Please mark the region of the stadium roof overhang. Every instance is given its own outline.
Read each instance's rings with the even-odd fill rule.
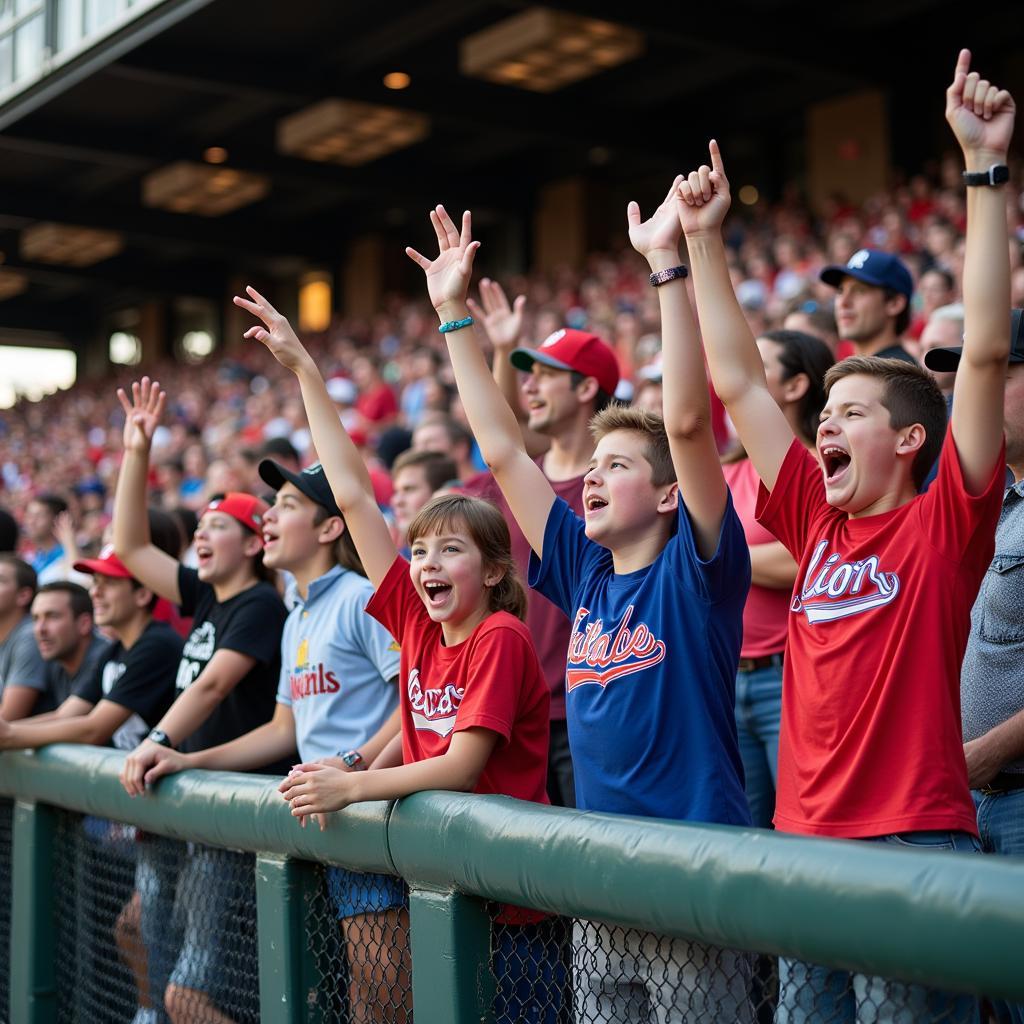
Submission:
[[[323,0],[167,0],[0,105],[0,248],[3,269],[24,279],[23,291],[0,301],[0,328],[46,330],[74,340],[106,310],[148,298],[182,293],[221,299],[231,275],[283,276],[338,263],[349,239],[371,230],[424,245],[425,211],[438,201],[474,207],[481,227],[513,218],[525,225],[543,183],[580,174],[613,190],[628,186],[642,199],[653,197],[669,173],[701,158],[703,141],[713,132],[725,140],[733,168],[776,189],[799,162],[803,119],[808,102],[872,87],[886,91],[905,152],[925,151],[942,127],[936,83],[944,82],[957,47],[950,30],[963,22],[962,5],[942,0],[840,0],[829,5],[739,0],[713,10],[604,0],[555,0],[551,8],[619,23],[642,34],[643,55],[545,95],[461,74],[460,41],[528,8],[508,0],[410,0],[386,6]],[[359,166],[333,166],[281,152],[279,122],[330,97],[389,106],[429,116],[426,138]],[[201,165],[211,146],[227,150],[225,167],[259,182],[250,204],[217,217],[159,208],[144,201],[149,176],[181,161]],[[118,239],[117,253],[91,265],[60,265],[25,254],[22,235],[41,221],[111,231]],[[1004,70],[1020,52],[1024,21],[998,5],[971,9],[970,41]],[[391,92],[381,80],[395,70],[411,76],[410,88]],[[931,120],[918,116],[922,102],[935,113]]]

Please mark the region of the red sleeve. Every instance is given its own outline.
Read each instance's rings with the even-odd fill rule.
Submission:
[[[366,612],[387,629],[400,644],[404,643],[404,636],[407,629],[414,626],[419,617],[429,617],[416,591],[409,574],[409,561],[398,555],[385,577],[367,604]]]
[[[827,505],[821,471],[815,459],[798,440],[794,439],[780,469],[774,488],[771,492],[760,481],[755,511],[755,519],[777,537],[799,562],[804,552],[810,524]]]
[[[505,742],[509,740],[516,717],[525,673],[529,670],[528,641],[523,635],[510,626],[497,623],[489,629],[486,620],[475,643],[469,666],[464,696],[457,715],[455,731],[476,727],[483,727],[500,735]]]
[[[995,531],[1005,489],[1006,476],[1004,440],[990,480],[979,495],[971,495],[967,489],[950,425],[947,430],[940,454],[937,475],[927,492],[918,499],[922,524],[922,533],[942,555],[956,562],[969,561],[987,566],[992,557]]]
[[[368,419],[374,422],[378,422],[396,414],[398,410],[397,400],[389,387],[383,385],[374,391],[364,396],[366,400],[361,404],[357,401],[357,409]]]

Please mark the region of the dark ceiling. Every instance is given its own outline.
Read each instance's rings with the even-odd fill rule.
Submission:
[[[227,278],[236,273],[286,276],[308,266],[338,264],[351,237],[371,230],[415,244],[424,242],[425,211],[438,200],[475,208],[481,228],[511,222],[527,227],[541,184],[578,173],[613,190],[634,189],[641,200],[663,186],[666,175],[699,159],[711,132],[724,141],[734,163],[769,196],[801,169],[803,117],[809,103],[869,87],[888,93],[894,158],[911,168],[948,141],[942,132],[941,95],[959,45],[971,45],[993,76],[1024,86],[1024,20],[1019,3],[970,4],[923,0],[839,0],[826,4],[740,0],[710,5],[557,0],[549,6],[627,24],[646,36],[643,57],[546,96],[463,77],[457,68],[459,40],[528,6],[494,0],[410,0],[383,4],[314,0],[170,0],[156,12],[0,108],[0,245],[5,265],[28,276],[29,290],[0,304],[0,330],[40,329],[81,342],[110,309],[155,297],[185,293],[222,299]],[[360,168],[333,167],[282,156],[275,152],[275,124],[284,116],[329,96],[402,106],[430,114],[433,129],[426,141]],[[228,167],[265,173],[273,181],[268,198],[221,218],[149,210],[140,202],[142,176],[177,159],[199,160],[209,145],[228,149]],[[84,270],[27,263],[18,256],[17,232],[39,219],[115,229],[126,237],[122,253]],[[412,75],[412,86],[399,93],[383,88],[382,75],[397,69]]]

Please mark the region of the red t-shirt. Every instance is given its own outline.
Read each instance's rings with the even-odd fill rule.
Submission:
[[[571,629],[569,620],[561,610],[537,591],[530,589],[528,593],[528,609],[526,622],[550,690],[550,717],[554,720],[566,720],[565,683],[566,661]],[[469,480],[463,489],[465,493],[490,500],[501,512],[509,527],[513,560],[525,587],[528,577],[530,546],[514,517],[492,474],[486,471]],[[583,498],[583,476],[561,481],[548,480],[557,496],[563,499],[580,518],[584,517]],[[543,458],[536,462],[543,470]]]
[[[782,831],[855,838],[918,830],[958,830],[977,835],[976,816],[968,786],[962,743],[959,695],[960,669],[969,630],[971,608],[994,551],[994,534],[1003,496],[1004,468],[1001,456],[982,495],[972,497],[966,489],[951,432],[947,432],[935,481],[926,493],[887,513],[854,519],[826,502],[821,470],[813,457],[795,440],[770,495],[762,485],[757,508],[757,518],[777,535],[800,562],[790,617],[784,677],[775,825]]]
[[[743,632],[741,658],[758,658],[782,652],[786,644],[791,593],[789,589],[772,588],[751,584],[743,612]],[[735,463],[722,465],[725,480],[732,494],[734,508],[740,520],[749,547],[777,542],[777,538],[756,520],[755,512],[760,480],[750,460],[744,459]]]
[[[382,383],[368,391],[359,395],[354,406],[365,419],[373,423],[378,423],[394,417],[398,412],[398,402],[389,385]]]
[[[548,692],[526,625],[507,612],[494,613],[479,624],[467,640],[450,648],[444,645],[441,626],[431,620],[410,579],[408,561],[398,557],[365,609],[386,628],[401,644],[400,695],[404,763],[413,763],[446,753],[453,733],[473,727],[487,728],[501,737],[474,788],[475,793],[506,795],[547,805]]]

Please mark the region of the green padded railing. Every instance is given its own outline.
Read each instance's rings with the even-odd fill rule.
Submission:
[[[503,798],[426,792],[397,802],[361,804],[331,817],[329,829],[300,828],[266,776],[191,771],[162,781],[152,795],[130,799],[117,781],[123,755],[96,748],[60,744],[35,754],[0,754],[0,793],[17,799],[14,834],[12,1001],[21,1000],[15,1020],[52,1020],[52,973],[43,962],[48,945],[39,914],[46,905],[49,805],[117,820],[172,837],[256,853],[261,942],[261,1000],[274,1008],[274,1020],[303,1021],[296,937],[296,874],[303,862],[318,861],[401,875],[409,883],[414,999],[418,1024],[486,1020],[478,978],[487,957],[487,920],[480,897],[757,952],[796,956],[816,963],[1024,1002],[1020,952],[1024,947],[1024,860],[932,853],[718,826],[700,826],[544,807]]]

